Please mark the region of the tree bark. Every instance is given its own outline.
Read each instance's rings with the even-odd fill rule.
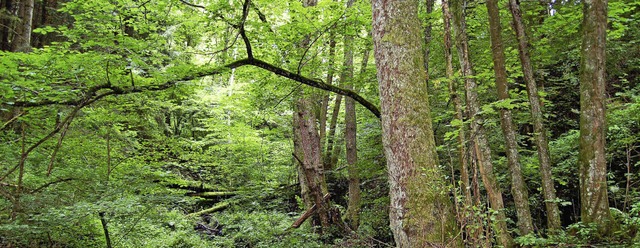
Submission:
[[[606,117],[605,92],[606,83],[605,72],[606,64],[605,51],[607,20],[607,0],[584,0],[583,5],[583,11],[584,15],[582,24],[583,34],[581,53],[580,80],[580,123],[579,156],[581,213],[581,221],[586,224],[596,224],[600,233],[605,234],[612,231],[609,227],[612,223],[608,202],[607,183],[607,168],[605,152]]]
[[[357,164],[357,152],[356,133],[357,129],[355,103],[353,99],[347,98],[345,101],[345,145],[348,174],[348,205],[345,217],[349,226],[353,230],[357,230],[359,225],[360,199],[360,181]],[[353,63],[353,36],[346,32],[344,36],[344,56],[343,73],[341,79],[347,89],[354,90],[353,75],[354,68]],[[353,0],[347,1],[347,8],[352,8]],[[353,26],[353,23],[347,23],[346,26]]]
[[[323,195],[327,193],[326,184],[324,177],[324,172],[321,161],[321,154],[319,142],[319,136],[316,127],[316,119],[312,110],[310,101],[302,96],[297,102],[298,108],[296,125],[300,131],[300,144],[302,157],[298,157],[299,162],[302,166],[311,197],[313,201],[318,207],[318,214],[322,227],[328,227],[330,224],[330,219],[328,215],[329,207],[329,203],[323,200]]]
[[[309,198],[318,208],[317,212],[321,227],[320,232],[329,227],[331,222],[329,214],[329,202],[323,199],[323,195],[327,193],[327,188],[324,176],[324,171],[321,159],[322,155],[319,135],[316,124],[317,119],[314,111],[314,103],[311,94],[301,89],[295,102],[294,127],[297,137],[298,145],[293,154],[300,166],[299,173],[299,178],[301,182],[301,187],[303,180],[307,187],[309,194]],[[312,0],[303,0],[303,7],[311,7],[316,5],[318,1]],[[299,47],[304,49],[309,45],[310,39],[308,35],[301,43]]]
[[[106,217],[105,219],[105,214],[104,212],[100,212],[99,215],[103,229],[103,230],[105,237],[106,247],[108,248],[112,248],[112,245],[108,229],[107,222]]]
[[[541,174],[543,195],[547,212],[547,224],[549,229],[558,231],[561,227],[560,216],[552,175],[551,161],[550,156],[547,136],[541,104],[528,50],[526,35],[519,6],[518,0],[509,0],[509,5],[513,18],[513,24],[518,44],[519,57],[521,62],[529,100],[532,119],[534,130],[534,136],[540,163],[540,170]]]
[[[488,143],[483,125],[483,119],[479,112],[479,107],[477,91],[477,86],[469,56],[468,38],[466,32],[466,24],[463,3],[464,0],[453,0],[451,5],[453,16],[459,58],[465,83],[467,110],[471,119],[470,127],[472,136],[474,141],[474,149],[477,155],[477,162],[481,177],[487,193],[491,208],[495,213],[495,229],[498,242],[505,247],[511,247],[513,243],[506,224],[506,217],[504,211],[504,205],[501,192],[493,171],[493,166],[491,156],[491,150]]]
[[[326,134],[327,114],[329,105],[329,100],[330,92],[322,92],[322,100],[320,108],[319,125],[319,131],[321,146],[321,150],[326,152],[325,148],[326,140],[327,135]],[[327,77],[326,80],[327,84],[333,84],[334,72],[334,63],[336,42],[334,37],[334,33],[331,31],[329,39],[329,56]]]
[[[372,0],[373,16],[373,37],[381,104],[381,120],[383,132],[383,144],[387,161],[390,187],[390,225],[397,247],[460,246],[456,231],[452,205],[448,196],[442,189],[446,186],[438,167],[427,92],[424,82],[425,75],[422,51],[421,27],[417,14],[417,1],[394,1]]]
[[[12,20],[8,17],[15,15],[15,5],[12,0],[3,0],[0,9],[4,9],[7,16],[3,17],[0,28],[0,50],[5,51],[11,51],[11,40],[13,29]]]
[[[21,0],[18,7],[18,15],[20,19],[20,22],[16,29],[16,35],[14,35],[11,46],[11,51],[18,52],[28,52],[31,48],[31,39],[32,25],[34,5],[34,0]]]
[[[332,170],[335,165],[333,162],[334,153],[338,153],[335,150],[334,152],[335,136],[337,126],[337,122],[342,102],[342,95],[337,95],[335,101],[330,121],[328,134],[327,135],[327,145],[323,160],[323,165],[326,170]]]
[[[518,220],[517,224],[522,236],[533,232],[532,218],[530,213],[527,188],[522,175],[515,130],[513,123],[511,111],[507,108],[500,108],[501,129],[505,140],[505,145],[508,167],[509,167],[512,181],[511,185],[511,189],[514,200]],[[497,94],[500,101],[507,101],[510,99],[507,79],[507,73],[505,65],[505,60],[504,49],[501,34],[502,30],[500,20],[498,0],[487,0],[486,3],[489,17],[490,31],[493,65],[496,81]]]

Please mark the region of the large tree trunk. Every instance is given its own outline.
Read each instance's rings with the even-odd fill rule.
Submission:
[[[606,175],[605,136],[606,132],[605,117],[605,88],[606,84],[605,71],[605,50],[607,19],[607,0],[583,0],[584,15],[582,24],[583,34],[583,41],[581,51],[580,84],[580,128],[579,151],[580,189],[581,211],[581,219],[583,223],[588,224],[592,223],[597,225],[599,232],[604,234],[610,231],[611,217],[609,210]]]
[[[34,5],[34,0],[21,0],[18,9],[18,15],[20,19],[20,23],[18,24],[16,29],[16,33],[13,38],[11,46],[11,50],[15,52],[17,51],[24,52],[28,52],[31,48],[31,39],[32,25]]]
[[[454,0],[451,7],[452,9],[459,58],[465,83],[467,110],[472,119],[470,124],[471,132],[474,142],[474,150],[476,150],[478,166],[483,183],[486,189],[491,208],[495,213],[495,229],[498,241],[502,246],[507,247],[512,246],[512,239],[508,231],[506,224],[506,217],[504,211],[504,205],[501,192],[493,171],[493,166],[491,156],[491,151],[485,132],[483,125],[483,119],[479,112],[479,107],[477,91],[477,86],[469,56],[468,38],[466,32],[466,25],[463,7],[463,0]]]
[[[500,114],[502,132],[505,138],[505,142],[507,161],[510,171],[512,181],[511,188],[512,194],[514,198],[518,220],[518,225],[522,236],[533,232],[533,228],[532,219],[529,206],[527,189],[522,175],[518,149],[515,131],[513,124],[511,111],[507,108],[502,108],[499,110]],[[498,4],[498,0],[487,0],[486,4],[487,6],[489,18],[493,64],[496,80],[496,85],[498,96],[501,101],[506,101],[510,99],[508,90],[507,73],[505,66],[505,57],[501,34],[502,30],[500,20]]]
[[[546,130],[543,123],[544,119],[541,108],[541,101],[540,101],[528,50],[526,35],[519,6],[517,0],[509,0],[509,5],[513,18],[513,24],[518,42],[519,54],[527,90],[534,129],[534,134],[540,165],[543,195],[547,212],[547,219],[548,229],[557,230],[561,229],[560,215],[551,170],[551,163]]]
[[[373,16],[373,36],[381,105],[381,120],[383,132],[383,143],[387,160],[390,188],[390,225],[397,247],[418,247],[451,246],[459,245],[457,238],[452,206],[449,197],[443,190],[446,186],[438,167],[427,92],[424,82],[425,75],[421,43],[421,27],[417,14],[417,1],[394,1],[372,0]]]

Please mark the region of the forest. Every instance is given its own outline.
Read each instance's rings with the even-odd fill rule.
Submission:
[[[0,247],[177,247],[640,247],[640,1],[636,0],[99,0],[0,0]]]

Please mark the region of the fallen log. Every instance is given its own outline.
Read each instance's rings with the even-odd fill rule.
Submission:
[[[292,225],[291,228],[298,228],[310,217],[314,214],[317,209],[317,206],[314,204],[313,206],[305,211]],[[328,193],[323,196],[323,202],[327,202],[330,196]]]
[[[208,209],[207,209],[197,212],[189,214],[188,216],[192,217],[195,216],[199,216],[201,215],[215,212],[220,211],[226,208],[230,205],[228,202],[221,202],[214,206]]]
[[[184,195],[189,196],[196,196],[206,198],[210,198],[224,196],[232,196],[240,194],[242,192],[236,191],[224,191],[220,192],[189,192]]]

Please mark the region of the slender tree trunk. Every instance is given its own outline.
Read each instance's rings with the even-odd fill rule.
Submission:
[[[529,207],[528,194],[524,180],[522,176],[521,167],[515,131],[513,124],[511,111],[507,108],[500,108],[501,127],[505,142],[507,161],[510,171],[512,181],[511,188],[512,194],[514,198],[518,220],[518,226],[523,236],[532,232],[533,228],[532,219]],[[505,57],[501,34],[502,30],[500,20],[498,4],[498,0],[487,0],[486,4],[488,11],[490,27],[490,31],[493,62],[496,80],[496,85],[498,96],[501,101],[506,101],[510,99],[508,90],[507,73],[505,66]]]
[[[519,5],[517,0],[509,0],[509,5],[513,18],[513,24],[518,42],[519,54],[525,80],[529,100],[534,132],[535,141],[540,162],[540,170],[541,174],[543,195],[547,212],[547,219],[548,229],[557,230],[561,228],[560,215],[551,170],[551,163],[548,142],[542,109],[537,87],[535,80],[527,45],[527,41]]]
[[[13,29],[13,25],[10,17],[9,16],[13,16],[15,13],[14,8],[15,10],[15,5],[12,0],[3,0],[0,9],[4,9],[5,12],[8,16],[2,18],[0,29],[0,50],[7,51],[11,50],[11,40]]]
[[[430,44],[432,39],[431,35],[432,31],[432,26],[433,20],[429,17],[428,17],[427,22],[427,24],[424,30],[425,47],[424,58],[424,65],[426,74],[425,79],[425,83],[428,87],[429,77],[429,66],[430,48]],[[427,15],[430,16],[432,13],[435,0],[426,0],[426,7]]]
[[[327,115],[329,104],[329,92],[323,92],[322,96],[319,120],[319,130],[321,149],[326,152],[325,148],[327,134],[326,134]],[[335,51],[336,43],[333,31],[332,33],[331,31],[329,39],[329,54],[328,69],[326,81],[329,85],[333,84],[334,72],[334,67]]]
[[[467,111],[472,119],[470,124],[471,132],[474,142],[474,148],[477,154],[478,166],[483,183],[487,192],[491,208],[495,213],[495,226],[498,243],[505,247],[511,247],[513,243],[506,224],[506,217],[504,211],[504,205],[501,192],[493,171],[493,166],[491,158],[491,151],[485,133],[483,125],[483,119],[479,112],[479,107],[477,91],[477,86],[469,56],[468,39],[466,32],[466,25],[463,4],[463,0],[452,0],[452,10],[458,50],[458,53],[465,82],[465,87],[467,107]]]
[[[348,224],[352,230],[357,230],[359,225],[360,199],[360,181],[357,164],[357,152],[356,135],[357,127],[356,118],[355,101],[350,98],[345,98],[345,133],[346,155],[348,174],[348,205],[346,215],[346,219]],[[347,89],[354,90],[353,73],[353,36],[346,32],[344,36],[344,57],[343,72],[340,79],[343,80],[344,84]],[[353,0],[347,1],[347,8],[352,8]],[[347,22],[347,28],[353,24]]]
[[[443,0],[442,7],[444,23],[444,47],[446,66],[446,77],[448,81],[449,95],[454,105],[455,117],[460,123],[464,123],[463,108],[460,97],[457,92],[457,83],[454,77],[451,47],[452,49],[451,40],[451,28],[450,23],[452,18],[449,8],[449,0]],[[469,184],[469,175],[467,161],[467,151],[466,146],[464,125],[461,124],[458,131],[458,138],[459,152],[458,157],[460,164],[461,182],[462,180],[461,187],[465,196],[465,203],[470,206],[471,204],[471,192]]]
[[[18,9],[18,14],[20,18],[20,22],[16,29],[16,34],[13,38],[12,43],[12,51],[17,52],[15,51],[28,52],[31,48],[31,39],[32,25],[34,5],[34,0],[21,0]]]
[[[342,95],[336,95],[336,97],[329,125],[329,130],[327,136],[327,145],[323,160],[323,165],[326,170],[332,170],[335,165],[333,162],[334,154],[337,153],[335,146],[335,141],[336,137],[335,136],[337,125],[338,118],[340,110],[342,103]],[[339,84],[340,87],[343,84]]]
[[[108,230],[107,221],[105,217],[105,213],[104,212],[100,212],[99,215],[103,229],[103,230],[105,237],[106,247],[108,248],[112,248],[112,245],[109,232]]]
[[[357,153],[356,136],[357,130],[356,121],[355,102],[351,99],[347,98],[346,102],[345,117],[345,126],[346,154],[348,166],[349,184],[349,195],[347,212],[346,216],[347,222],[352,230],[357,230],[359,225],[360,209],[361,209],[360,204],[361,199],[360,194],[360,181],[359,170],[357,166]],[[363,75],[365,73],[368,62],[368,58],[371,51],[367,48],[363,53],[363,57],[362,61],[360,74]]]
[[[456,232],[452,205],[447,194],[442,191],[446,184],[439,171],[431,120],[427,91],[424,82],[425,75],[422,51],[421,27],[417,14],[417,1],[394,1],[372,0],[373,16],[373,37],[381,103],[381,118],[383,133],[383,144],[388,165],[390,189],[390,225],[397,247],[427,247],[460,245]]]
[[[581,221],[586,224],[596,224],[600,233],[605,234],[611,231],[611,216],[609,210],[606,175],[607,171],[605,148],[605,140],[606,128],[605,119],[606,115],[605,94],[605,88],[606,84],[605,71],[606,66],[605,51],[607,20],[607,0],[584,0],[583,5],[583,11],[584,15],[582,24],[583,38],[581,53],[580,82],[580,123],[579,156],[581,213]]]

